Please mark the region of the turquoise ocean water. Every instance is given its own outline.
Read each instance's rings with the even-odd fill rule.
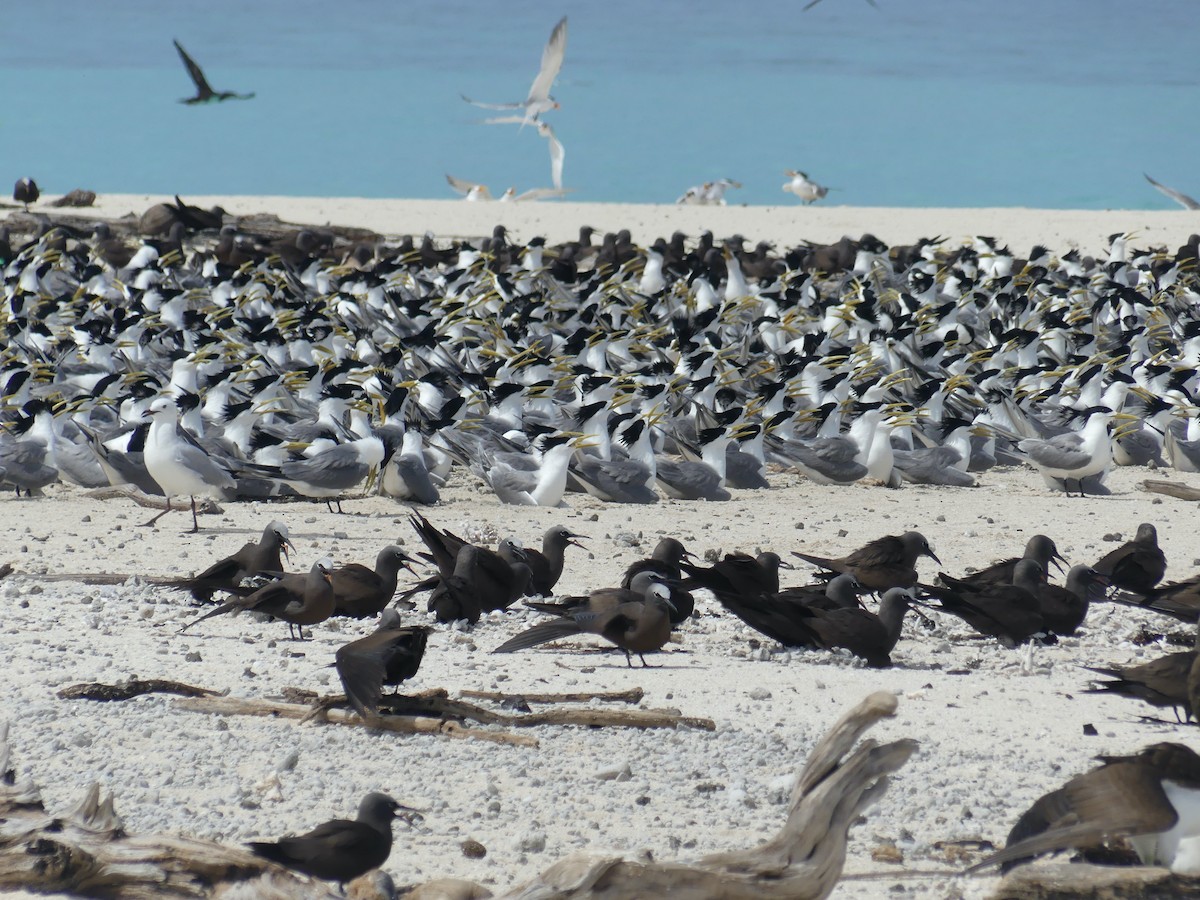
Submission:
[[[49,193],[84,187],[103,192],[231,193],[451,198],[444,174],[518,190],[549,185],[547,144],[532,129],[477,124],[484,114],[459,99],[522,100],[555,21],[569,15],[567,58],[554,93],[563,107],[547,116],[566,148],[565,181],[580,201],[673,202],[688,186],[724,176],[743,182],[729,202],[759,204],[796,202],[780,190],[784,168],[800,168],[834,189],[825,203],[896,206],[1018,206],[1076,208],[1176,208],[1144,182],[1142,172],[1200,198],[1200,70],[1194,0],[876,0],[825,0],[806,13],[802,3],[774,0],[740,5],[660,0],[378,2],[294,0],[210,0],[197,4],[151,0],[9,0],[0,17],[0,180],[30,175]],[[215,89],[256,92],[255,100],[191,107],[174,102],[192,88],[170,42],[176,36],[203,67]]]

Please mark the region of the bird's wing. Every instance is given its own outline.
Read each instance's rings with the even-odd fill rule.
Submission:
[[[490,117],[483,120],[483,124],[524,124],[527,120],[525,116],[519,115]],[[508,108],[508,105],[501,105],[497,108]]]
[[[1177,817],[1163,789],[1160,775],[1150,766],[1137,761],[1125,761],[1111,764],[1076,777],[1063,787],[1064,804],[1070,811],[1057,825],[1018,841],[986,859],[968,871],[1034,855],[1095,842],[1105,837],[1120,835],[1135,835],[1165,831],[1175,824]]]
[[[562,178],[565,155],[565,151],[562,144],[557,138],[551,126],[544,122],[539,122],[539,133],[547,139],[551,161],[552,183],[555,189],[562,190]]]
[[[540,71],[532,83],[526,102],[527,104],[548,99],[552,85],[557,77],[563,62],[567,38],[567,19],[565,15],[555,26],[545,47],[543,53]]]
[[[198,91],[199,95],[206,96],[214,93],[202,70],[184,49],[177,40],[173,40],[174,45]]]
[[[519,103],[503,103],[495,104],[476,101],[464,95],[460,94],[463,100],[471,104],[481,108],[498,110],[519,109],[523,108],[525,104]],[[524,121],[524,117],[519,121]]]
[[[1021,440],[1018,444],[1018,448],[1037,464],[1048,468],[1066,470],[1076,469],[1086,464],[1090,458],[1089,454],[1081,448],[1083,441],[1079,435],[1071,433],[1057,436],[1048,440],[1032,439]]]
[[[364,717],[377,710],[382,693],[382,683],[385,673],[385,660],[387,648],[378,641],[367,647],[355,647],[362,641],[356,641],[339,648],[335,654],[335,666],[347,698],[357,711]]]
[[[451,175],[447,173],[446,177],[448,184],[458,193],[465,196],[474,191],[485,197],[490,198],[491,195],[486,186],[470,182]]]
[[[523,192],[513,198],[514,202],[527,201],[532,201],[562,197],[571,192],[571,189],[549,188],[535,188]]]
[[[1149,183],[1166,196],[1180,204],[1183,208],[1191,210],[1200,209],[1200,203],[1191,197],[1164,185],[1156,181],[1147,174],[1143,175]]]

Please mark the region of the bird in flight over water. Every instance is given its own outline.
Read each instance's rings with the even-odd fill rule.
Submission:
[[[555,26],[543,51],[541,67],[531,86],[527,98],[521,102],[493,104],[479,102],[462,95],[465,101],[479,107],[500,110],[523,110],[521,117],[504,117],[494,120],[487,120],[489,124],[518,121],[523,125],[536,123],[542,113],[559,108],[560,104],[550,94],[550,90],[559,73],[564,59],[567,36],[567,17],[564,16]]]
[[[210,86],[201,68],[184,49],[177,40],[173,40],[174,45],[196,88],[195,96],[178,100],[189,105],[202,103],[217,102],[233,99],[238,100],[247,100],[254,97],[255,93],[241,94],[230,91],[217,92]]]
[[[1144,173],[1144,176],[1149,183],[1166,196],[1180,204],[1183,208],[1191,210],[1200,209],[1200,202],[1185,194],[1160,183]]]

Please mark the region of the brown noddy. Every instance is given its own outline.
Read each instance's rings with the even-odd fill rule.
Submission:
[[[1194,647],[1190,650],[1176,651],[1136,665],[1084,668],[1115,680],[1107,681],[1096,681],[1087,693],[1110,693],[1137,698],[1157,708],[1172,708],[1178,721],[1186,721],[1194,711],[1191,695],[1191,674],[1200,649],[1200,629],[1198,629]],[[1185,712],[1181,719],[1179,711],[1181,706]]]
[[[1015,569],[1014,582],[1010,584],[988,584],[977,586],[962,582],[944,573],[938,573],[944,586],[920,585],[927,596],[937,599],[939,603],[935,608],[960,618],[981,634],[995,637],[1005,646],[1011,648],[1047,633],[1041,606],[1036,593],[1044,573],[1034,560],[1020,560]]]
[[[362,717],[378,713],[378,707],[384,685],[397,686],[415,675],[422,661],[429,635],[433,629],[427,626],[403,626],[398,611],[386,608],[382,613],[376,630],[367,636],[344,645],[335,653],[335,666],[349,702]]]
[[[1150,523],[1142,523],[1138,527],[1135,537],[1100,559],[1093,567],[1098,572],[1107,576],[1113,587],[1143,595],[1153,590],[1165,575],[1167,559],[1158,545],[1156,527]]]
[[[649,558],[636,561],[627,568],[622,578],[621,587],[629,589],[634,577],[645,570],[659,573],[670,588],[670,599],[673,609],[671,613],[672,624],[677,625],[692,615],[695,606],[692,594],[680,585],[682,574],[680,563],[692,555],[678,539],[664,536],[656,545]]]
[[[354,562],[332,571],[331,579],[336,605],[333,615],[357,618],[367,618],[379,615],[392,599],[397,587],[399,570],[404,567],[414,572],[410,564],[413,560],[397,545],[389,545],[378,552],[374,570]]]
[[[214,593],[220,591],[244,595],[251,592],[240,584],[246,578],[262,573],[273,573],[283,571],[283,558],[291,559],[288,555],[288,547],[295,551],[285,524],[276,520],[266,526],[259,541],[247,542],[236,552],[218,561],[193,577],[170,582],[168,586],[177,590],[188,590],[198,602],[210,602]]]
[[[1102,766],[1071,779],[1065,786],[1040,798],[1018,820],[1009,835],[1006,847],[966,871],[973,872],[996,864],[1006,870],[1045,853],[1069,848],[1091,846],[1114,837],[1125,837],[1145,864],[1173,866],[1182,841],[1200,834],[1200,756],[1183,744],[1158,742],[1135,755],[1116,757],[1099,756]]]
[[[917,582],[916,560],[924,555],[941,564],[926,539],[919,532],[911,531],[900,535],[884,536],[843,557],[831,559],[792,551],[794,555],[812,564],[833,572],[853,574],[861,586],[871,591],[881,592],[893,587],[913,587]]]
[[[1142,594],[1122,593],[1108,599],[1121,604],[1143,608],[1169,616],[1183,622],[1196,623],[1200,617],[1200,574],[1182,581],[1166,584]]]
[[[591,594],[588,603],[556,620],[534,626],[508,640],[492,652],[509,653],[566,637],[588,633],[600,635],[624,651],[628,666],[632,667],[631,653],[637,653],[646,668],[645,653],[660,650],[669,640],[671,631],[669,589],[657,573],[640,573],[634,583],[643,588],[643,593],[629,589],[606,589],[593,593],[606,596],[596,598],[597,609],[590,608]],[[611,605],[608,600],[623,596],[631,598]]]
[[[958,581],[976,585],[988,583],[994,584],[998,583],[1005,584],[1012,582],[1015,565],[1022,559],[1032,559],[1037,561],[1045,572],[1049,572],[1049,567],[1052,562],[1061,570],[1064,559],[1059,553],[1055,542],[1046,535],[1038,534],[1031,537],[1026,543],[1022,556],[1003,559],[975,572],[961,576]]]
[[[429,599],[427,609],[435,613],[438,621],[443,623],[463,619],[473,623],[477,622],[483,612],[506,609],[525,593],[530,577],[530,569],[524,561],[524,551],[509,540],[502,541],[498,552],[466,543],[459,549],[454,568],[450,575],[439,575],[434,579],[435,585]]]
[[[333,561],[327,557],[318,560],[306,574],[294,573],[286,574],[246,596],[233,599],[183,626],[183,631],[200,622],[220,614],[251,610],[264,613],[289,623],[289,634],[295,637],[295,628],[300,627],[300,639],[303,639],[303,626],[316,624],[329,618],[335,609],[335,599],[330,579],[333,568]]]
[[[532,573],[528,589],[530,593],[548,597],[553,595],[553,589],[562,574],[565,562],[565,549],[569,546],[583,547],[576,540],[585,536],[573,532],[565,526],[553,526],[543,534],[541,551],[524,547],[525,560]]]
[[[338,882],[342,885],[384,864],[389,856],[392,848],[391,822],[402,812],[415,812],[402,806],[385,794],[374,792],[366,795],[360,803],[356,820],[335,819],[318,826],[305,834],[269,842],[249,842],[248,846],[257,855],[286,867],[319,879]]]
[[[1045,627],[1048,632],[1058,635],[1069,636],[1074,634],[1086,618],[1091,603],[1105,598],[1109,579],[1089,566],[1080,564],[1070,568],[1064,586],[1043,582],[1038,584],[1035,593],[1039,601]]]

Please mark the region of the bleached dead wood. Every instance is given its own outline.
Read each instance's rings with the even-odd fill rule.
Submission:
[[[1164,867],[1099,865],[1087,863],[1056,863],[1020,866],[1006,876],[991,896],[992,900],[1102,900],[1135,900],[1170,900],[1174,898],[1194,898],[1200,895],[1200,877],[1174,874]]]
[[[578,692],[558,693],[507,693],[491,691],[463,690],[459,692],[462,697],[500,702],[550,703],[603,701],[612,702],[638,703],[644,698],[644,692],[640,687],[623,691]]]
[[[1163,494],[1187,501],[1200,501],[1200,488],[1195,487],[1171,481],[1161,480],[1146,480],[1141,483],[1142,490],[1150,492]]]
[[[792,795],[785,824],[774,838],[751,850],[710,855],[693,864],[647,862],[576,855],[554,864],[537,878],[506,893],[509,898],[621,900],[659,896],[680,900],[748,900],[752,898],[826,898],[841,876],[849,826],[886,788],[888,775],[903,766],[918,745],[910,739],[883,744],[868,740],[853,746],[865,730],[880,719],[894,715],[897,703],[893,693],[875,692],[847,713],[814,749]],[[32,785],[20,788],[0,778],[0,886],[121,898],[215,896],[232,897],[334,897],[322,886],[303,882],[240,849],[185,838],[125,835],[110,802],[102,804],[95,789],[66,821],[47,817]],[[446,879],[419,886],[417,896],[445,900],[486,896],[483,889],[466,882]],[[8,772],[7,730],[0,731],[0,772]],[[197,698],[176,701],[183,706],[230,698]]]

